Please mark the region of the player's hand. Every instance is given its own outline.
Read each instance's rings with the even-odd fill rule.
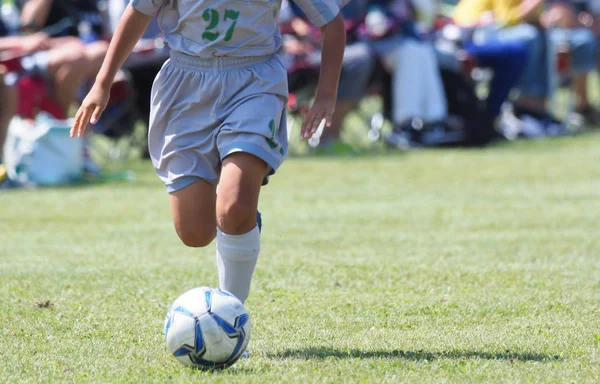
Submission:
[[[311,138],[314,133],[317,132],[319,126],[322,120],[325,119],[325,127],[330,127],[332,124],[332,117],[335,109],[336,101],[336,97],[321,97],[317,96],[312,106],[305,117],[301,129],[301,138],[306,139]]]
[[[83,101],[75,116],[74,124],[70,132],[70,137],[82,137],[87,127],[88,123],[96,124],[108,104],[110,93],[110,87],[107,88],[95,83],[90,91]]]

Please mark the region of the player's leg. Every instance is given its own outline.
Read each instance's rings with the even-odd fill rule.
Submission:
[[[221,165],[220,156],[214,144],[219,122],[211,117],[211,111],[219,93],[219,79],[195,70],[193,65],[186,65],[183,58],[175,56],[164,65],[157,75],[152,90],[148,143],[150,157],[157,174],[167,187],[174,224],[177,233],[184,244],[193,247],[202,247],[208,245],[216,235],[216,221],[215,217],[216,191]],[[206,90],[198,93],[198,89]]]
[[[190,247],[202,247],[206,246],[212,242],[216,235],[215,218],[215,211],[216,189],[214,185],[202,179],[198,180],[183,188],[170,193],[170,202],[173,220],[176,231],[179,237],[184,244]]]
[[[257,209],[259,194],[263,179],[267,172],[267,164],[261,159],[251,154],[243,152],[236,152],[231,154],[224,159],[216,205],[217,229],[217,262],[219,274],[219,284],[220,288],[230,292],[243,302],[247,299],[254,270],[260,251],[260,238],[259,227],[257,223]]]
[[[243,302],[248,296],[252,276],[260,250],[260,236],[257,221],[257,206],[260,189],[265,176],[275,172],[284,160],[287,149],[287,136],[285,110],[287,95],[287,75],[285,67],[276,54],[269,58],[250,65],[240,70],[232,70],[221,78],[223,84],[221,100],[228,100],[217,111],[217,116],[222,120],[217,138],[217,145],[222,164],[217,201],[217,257],[220,287],[231,292]]]

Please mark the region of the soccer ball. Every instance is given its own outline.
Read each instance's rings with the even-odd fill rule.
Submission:
[[[242,303],[230,293],[219,289],[207,287],[199,287],[183,293],[173,304],[166,315],[164,331],[166,342],[169,349],[178,361],[185,365],[207,370],[228,367],[235,363],[246,349],[250,336],[250,324],[249,317]]]

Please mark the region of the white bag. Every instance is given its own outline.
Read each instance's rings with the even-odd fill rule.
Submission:
[[[66,184],[79,180],[83,174],[83,144],[81,139],[69,139],[69,132],[73,120],[57,120],[43,112],[37,115],[35,121],[27,120],[17,117],[13,118],[10,124],[4,150],[4,158],[8,177],[15,182],[26,185],[47,185],[52,186]]]

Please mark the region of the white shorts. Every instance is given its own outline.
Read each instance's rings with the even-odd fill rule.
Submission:
[[[164,65],[155,80],[152,91],[150,122],[148,141],[151,159],[158,175],[165,184],[169,192],[178,191],[201,178],[216,185],[219,180],[222,160],[232,152],[245,152],[256,156],[267,162],[269,174],[275,173],[287,154],[286,106],[288,94],[287,75],[285,67],[277,54],[264,57],[202,59],[171,51],[171,57]]]

